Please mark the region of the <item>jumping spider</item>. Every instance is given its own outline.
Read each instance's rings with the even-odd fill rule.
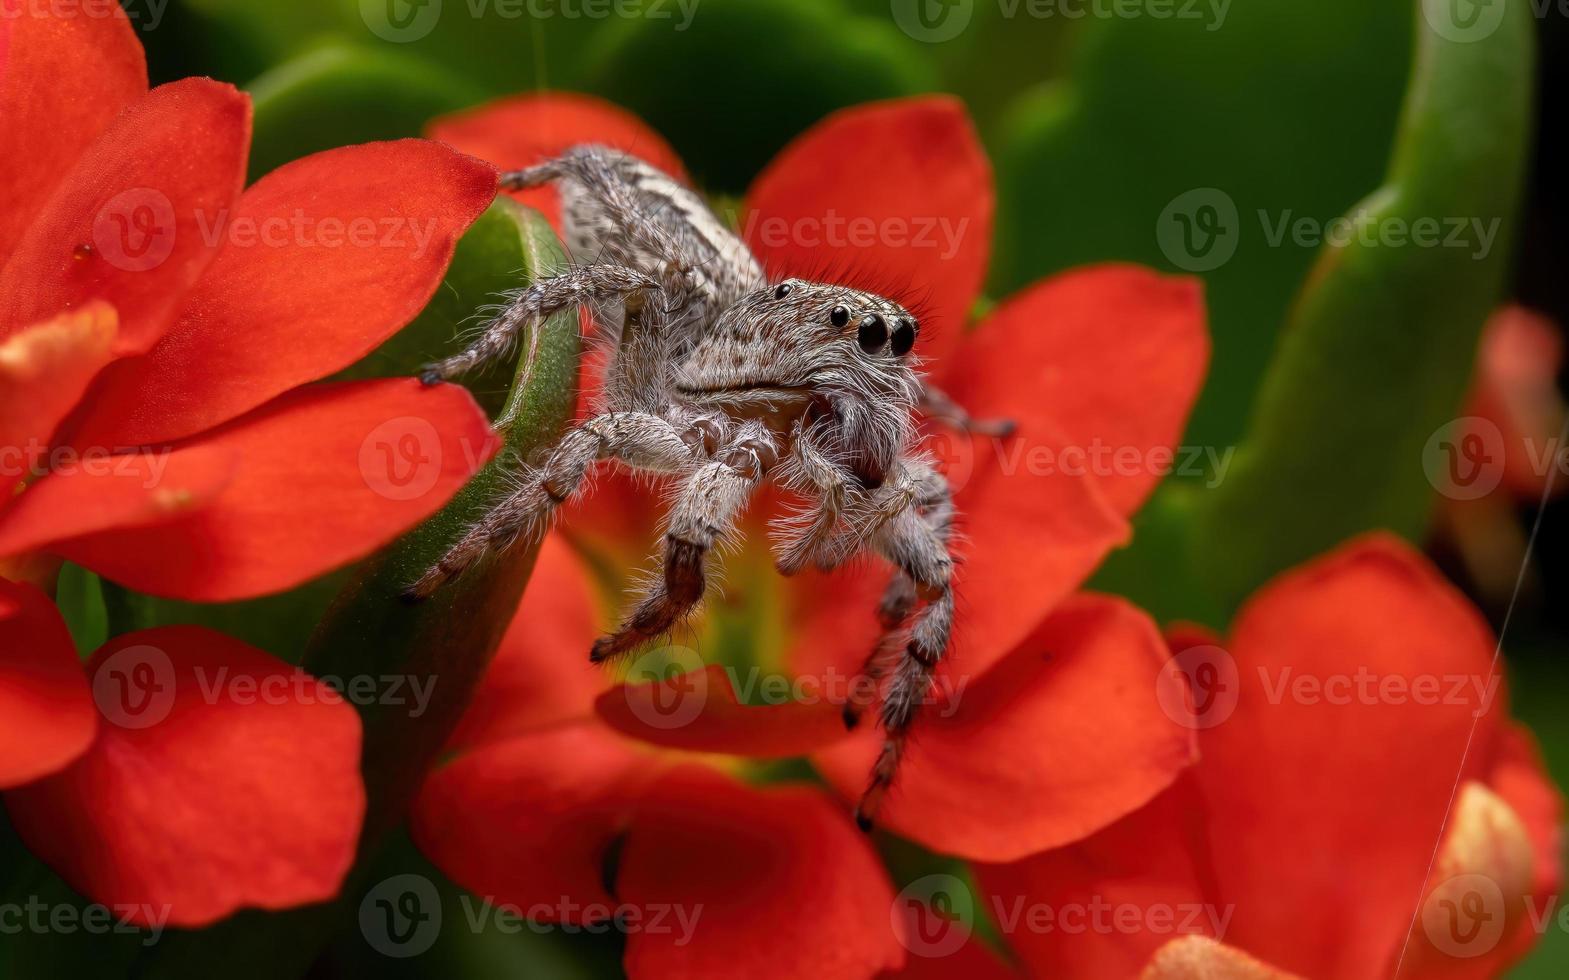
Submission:
[[[426,597],[487,555],[543,534],[553,511],[577,494],[595,463],[610,458],[636,470],[680,478],[663,538],[663,576],[653,580],[619,629],[593,644],[591,660],[609,661],[669,632],[704,595],[707,555],[734,530],[736,516],[767,478],[813,504],[773,527],[778,568],[788,576],[810,565],[832,569],[870,547],[898,569],[877,610],[884,634],[862,669],[865,684],[888,683],[881,710],[885,741],[855,815],[864,828],[895,775],[907,732],[949,642],[954,612],[949,545],[954,511],[945,479],[918,449],[913,417],[917,407],[952,424],[1000,436],[1007,424],[975,424],[949,399],[923,382],[912,354],[921,328],[909,310],[886,298],[840,285],[791,279],[770,283],[756,258],[695,193],[644,162],[597,146],[581,146],[549,162],[502,176],[502,188],[512,190],[558,181],[570,254],[597,258],[514,293],[469,348],[422,371],[425,383],[451,378],[505,353],[526,330],[532,342],[542,318],[588,304],[602,330],[610,355],[599,413],[567,432],[540,465],[526,468],[513,495],[485,515],[409,592],[411,600]],[[846,707],[846,723],[854,726],[860,708]]]

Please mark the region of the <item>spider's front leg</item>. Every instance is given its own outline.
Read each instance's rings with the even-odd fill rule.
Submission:
[[[705,564],[710,551],[732,530],[737,515],[778,459],[778,445],[766,428],[756,422],[743,425],[734,440],[718,452],[715,459],[697,469],[687,480],[673,506],[663,544],[663,575],[652,583],[619,629],[595,642],[589,658],[597,664],[612,659],[668,633],[700,600],[706,588]]]
[[[542,536],[554,511],[580,491],[593,464],[601,458],[616,458],[637,469],[668,473],[687,472],[710,452],[723,430],[720,420],[693,415],[683,428],[658,415],[636,412],[603,414],[569,431],[552,451],[543,466],[524,471],[515,492],[479,520],[404,596],[411,601],[424,599],[492,553],[499,552],[521,540],[533,540]]]
[[[531,350],[526,362],[532,365],[534,344],[542,321],[559,312],[598,301],[620,300],[636,292],[659,290],[661,282],[632,268],[606,264],[596,264],[577,267],[516,292],[498,314],[485,326],[477,339],[464,351],[423,368],[420,377],[425,384],[433,384],[459,375],[505,353],[526,328],[531,338]]]
[[[924,378],[920,383],[918,406],[924,414],[958,431],[1001,439],[1011,435],[1016,429],[1016,423],[1010,419],[975,419],[950,396]]]
[[[818,444],[812,427],[799,420],[792,431],[790,453],[786,460],[782,482],[789,488],[816,498],[816,508],[802,521],[802,514],[775,521],[772,528],[775,541],[776,568],[785,576],[795,575],[811,564],[827,571],[839,563],[838,555],[843,549],[835,549],[832,544],[839,535],[841,518],[847,509],[858,505],[864,492],[851,473],[835,463]]]
[[[895,779],[911,724],[931,689],[933,675],[947,649],[953,625],[954,599],[952,588],[953,559],[949,550],[953,509],[948,488],[940,473],[924,462],[907,461],[909,483],[917,490],[913,496],[898,495],[898,499],[907,501],[903,509],[883,523],[872,538],[872,545],[899,570],[884,596],[878,615],[886,631],[861,673],[874,684],[888,678],[880,719],[885,738],[864,794],[855,811],[858,824],[868,829],[879,803]],[[852,725],[858,720],[859,706],[852,700],[846,711],[846,722]]]

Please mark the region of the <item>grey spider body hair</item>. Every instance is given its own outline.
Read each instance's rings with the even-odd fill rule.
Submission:
[[[778,567],[786,575],[813,566],[829,570],[868,550],[884,556],[897,570],[877,613],[884,632],[862,674],[881,689],[884,742],[856,816],[864,828],[895,776],[907,733],[949,642],[954,612],[950,544],[954,511],[946,481],[919,448],[914,419],[917,409],[978,432],[1005,433],[1007,424],[973,422],[950,400],[923,382],[914,350],[920,329],[912,313],[888,298],[842,285],[794,279],[769,282],[755,257],[694,192],[644,162],[597,146],[581,146],[553,160],[502,177],[506,190],[555,182],[562,195],[566,242],[575,258],[594,258],[514,293],[467,349],[424,370],[426,383],[452,377],[506,352],[521,336],[529,339],[524,366],[531,364],[541,319],[585,304],[593,310],[609,355],[601,401],[592,417],[568,431],[539,464],[524,468],[510,497],[482,517],[407,594],[416,601],[499,550],[543,535],[555,510],[583,489],[596,463],[607,460],[677,481],[662,542],[663,574],[652,578],[619,629],[595,642],[590,659],[606,662],[665,635],[691,612],[705,592],[710,553],[734,535],[737,516],[764,481],[773,481],[809,503],[806,509],[775,522],[771,530]],[[846,723],[855,725],[861,705],[846,705]]]

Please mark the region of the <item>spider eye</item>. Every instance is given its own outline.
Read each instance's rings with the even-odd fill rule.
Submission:
[[[888,331],[885,323],[880,316],[873,314],[861,322],[858,333],[858,343],[862,350],[869,354],[879,351],[888,340]]]
[[[912,349],[916,338],[915,325],[908,319],[901,318],[897,327],[892,334],[892,340],[891,349],[894,355],[902,357]]]
[[[776,299],[784,299],[793,290],[793,286],[788,283],[783,283],[777,287],[774,294]]]
[[[841,305],[833,307],[830,316],[831,323],[836,327],[843,327],[847,325],[850,317],[850,311],[845,307]]]

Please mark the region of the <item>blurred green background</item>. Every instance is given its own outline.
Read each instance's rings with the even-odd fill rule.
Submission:
[[[1365,203],[1378,211],[1499,217],[1503,227],[1496,252],[1481,263],[1447,254],[1383,257],[1241,235],[1228,261],[1197,272],[1205,279],[1215,347],[1210,377],[1185,442],[1243,449],[1234,478],[1211,490],[1202,479],[1170,482],[1139,518],[1135,547],[1114,557],[1095,584],[1127,594],[1159,616],[1222,623],[1235,602],[1269,575],[1365,527],[1389,526],[1423,543],[1500,627],[1511,595],[1433,517],[1433,495],[1420,466],[1422,446],[1438,425],[1460,413],[1481,320],[1500,301],[1513,300],[1569,323],[1569,200],[1562,185],[1569,20],[1555,10],[1516,7],[1495,36],[1473,43],[1434,42],[1432,72],[1412,74],[1426,23],[1413,0],[1200,0],[1167,17],[1102,15],[1111,4],[1032,7],[1003,0],[931,0],[924,19],[914,0],[123,0],[148,50],[153,83],[202,74],[242,84],[256,99],[252,177],[327,146],[420,134],[429,118],[506,94],[549,88],[592,92],[634,110],[669,139],[704,189],[737,195],[782,145],[837,107],[931,90],[958,93],[968,104],[996,167],[999,201],[989,294],[995,300],[1043,276],[1086,262],[1122,258],[1174,272],[1194,270],[1156,231],[1171,205],[1195,190],[1215,189],[1244,216],[1260,211],[1329,220]],[[1504,643],[1519,716],[1539,734],[1558,782],[1569,785],[1569,669],[1561,655],[1569,632],[1569,503],[1504,502],[1501,513],[1521,541],[1539,523],[1540,538]],[[619,957],[611,939],[446,929],[433,952],[408,962],[382,959],[349,928],[314,965],[312,976],[568,977],[613,974]],[[293,594],[219,609],[142,612],[142,617],[196,616],[282,655],[294,655],[341,576]],[[34,977],[34,964],[79,962],[83,976],[136,960],[135,944],[57,939],[0,954],[0,970]],[[1569,936],[1551,927],[1519,977],[1569,976]],[[0,841],[15,886],[66,894],[5,832]],[[96,628],[96,583],[68,576],[61,593],[79,629]],[[499,287],[478,271],[483,222],[453,268],[467,295]],[[443,880],[401,841],[381,856],[377,877],[412,869]],[[889,844],[895,875],[929,869],[935,859]],[[437,333],[466,314],[455,309],[429,312]],[[182,975],[165,963],[144,975]]]

